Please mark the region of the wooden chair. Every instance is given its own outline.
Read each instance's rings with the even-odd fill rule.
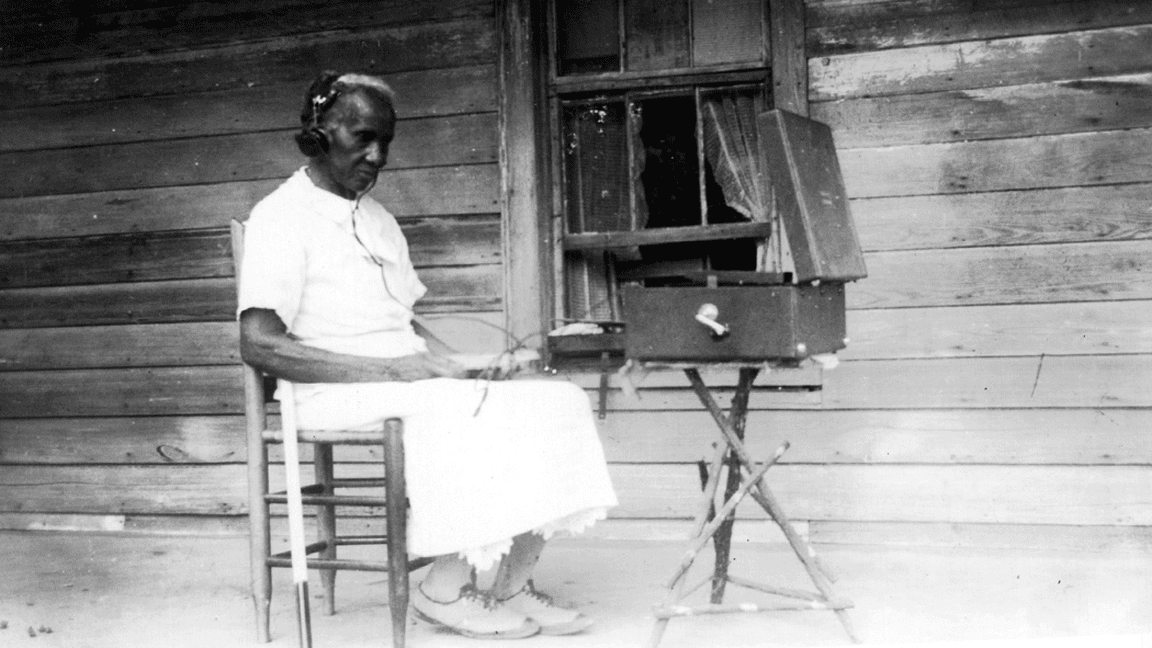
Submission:
[[[404,647],[409,599],[409,572],[431,563],[429,558],[409,560],[406,544],[407,501],[404,474],[403,421],[389,418],[380,430],[368,432],[320,431],[298,430],[297,442],[312,444],[315,483],[300,488],[302,504],[316,506],[317,541],[306,546],[307,568],[320,570],[326,614],[335,614],[335,578],[337,570],[387,571],[394,648]],[[290,552],[271,553],[270,504],[288,504],[289,492],[269,492],[268,445],[284,442],[284,431],[267,429],[267,406],[270,401],[265,376],[251,366],[243,364],[247,437],[252,594],[256,612],[258,641],[270,641],[271,568],[292,566]],[[379,445],[383,447],[385,473],[383,478],[337,479],[334,474],[333,449],[334,445]],[[386,514],[386,536],[338,536],[336,525],[337,507],[384,507]],[[337,548],[342,545],[368,545],[387,544],[387,562],[373,562],[337,558]],[[238,285],[243,254],[244,223],[232,221],[233,256]],[[311,645],[306,593],[298,607],[301,646]],[[385,488],[384,497],[336,494],[336,489],[373,488]]]

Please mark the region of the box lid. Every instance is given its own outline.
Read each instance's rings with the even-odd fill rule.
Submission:
[[[798,281],[827,280],[851,281],[868,276],[851,214],[830,128],[825,124],[784,110],[771,110],[758,115],[758,126],[777,207],[784,226]]]

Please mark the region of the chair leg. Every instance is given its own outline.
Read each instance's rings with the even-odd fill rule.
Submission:
[[[271,552],[271,537],[269,508],[263,496],[268,492],[267,451],[263,443],[257,440],[254,444],[250,438],[248,451],[250,455],[248,470],[249,488],[249,502],[251,593],[257,625],[257,642],[266,643],[270,641],[270,604],[272,593],[271,568],[266,561]]]
[[[323,559],[337,559],[336,535],[337,537],[335,505],[317,505],[317,516],[318,538],[327,544],[320,554]],[[314,466],[316,483],[324,485],[324,495],[332,495],[334,491],[332,486],[334,475],[332,443],[314,443]],[[325,600],[323,613],[330,616],[335,614],[335,591],[336,569],[320,570],[320,578]]]
[[[385,423],[385,441],[386,521],[388,541],[389,585],[389,601],[393,630],[393,648],[405,648],[407,617],[409,601],[409,575],[406,536],[407,518],[407,500],[404,467],[405,463],[402,420],[389,418]]]

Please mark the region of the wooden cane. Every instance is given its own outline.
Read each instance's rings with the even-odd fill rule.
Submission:
[[[291,566],[295,590],[298,627],[298,640],[300,648],[312,648],[310,618],[307,564],[300,475],[298,439],[293,384],[283,380],[279,386],[283,394],[281,400],[281,416],[283,431],[283,446],[285,466]]]

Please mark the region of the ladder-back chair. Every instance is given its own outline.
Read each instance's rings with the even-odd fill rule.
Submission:
[[[394,418],[384,422],[381,430],[366,432],[297,430],[297,442],[312,445],[315,483],[300,487],[300,503],[316,507],[317,540],[304,548],[308,568],[320,571],[325,614],[335,614],[335,578],[337,570],[388,571],[389,601],[393,631],[393,646],[404,647],[409,597],[409,572],[431,563],[429,558],[409,560],[406,544],[407,501],[404,474],[403,422]],[[256,612],[258,641],[270,641],[271,568],[292,566],[290,552],[271,553],[270,504],[289,504],[289,491],[270,493],[268,446],[285,442],[285,431],[267,428],[268,391],[271,381],[253,367],[243,364],[247,437],[252,594]],[[333,449],[334,445],[376,445],[384,447],[384,478],[337,479],[334,473]],[[384,507],[386,514],[386,536],[337,536],[336,515],[338,506]],[[342,545],[368,545],[387,544],[387,562],[375,562],[337,558],[337,548]],[[238,287],[243,257],[244,223],[232,221],[233,258]],[[310,645],[307,595],[298,605],[301,646]],[[384,497],[336,494],[337,489],[367,488],[376,489],[385,489]]]

